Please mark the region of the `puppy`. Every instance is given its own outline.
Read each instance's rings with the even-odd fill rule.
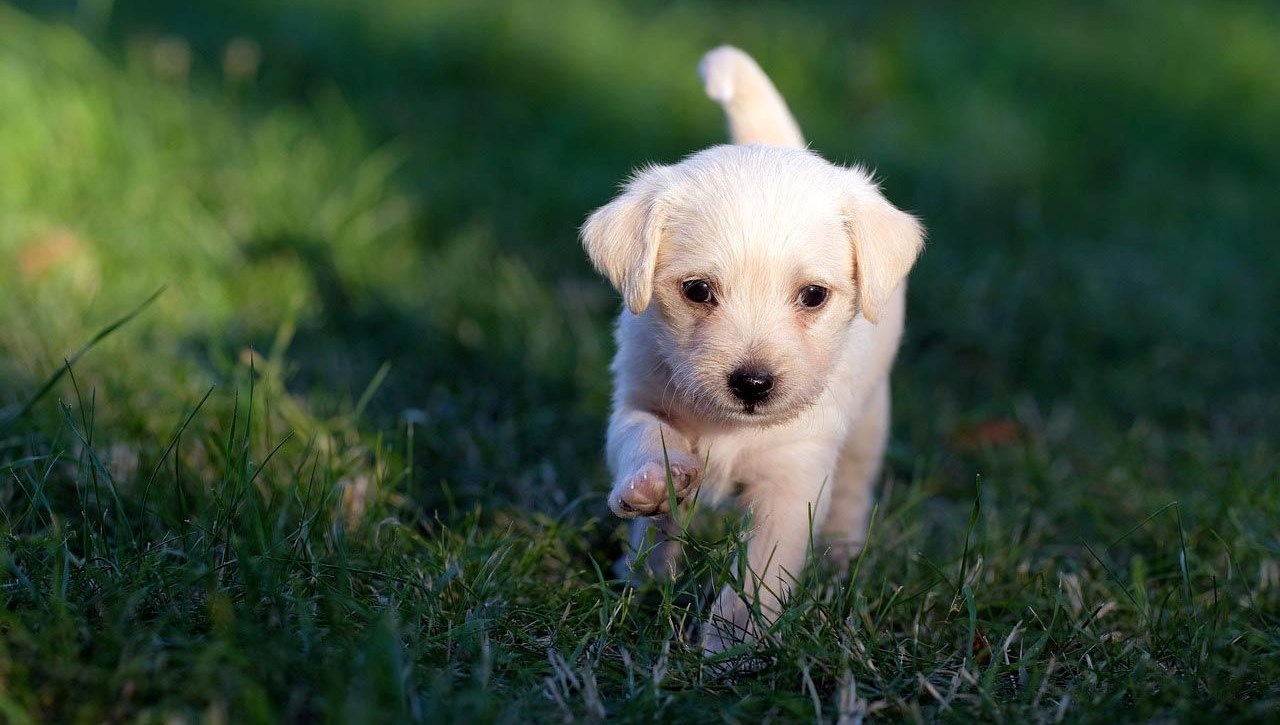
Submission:
[[[617,288],[625,304],[617,325],[613,407],[607,435],[607,459],[614,481],[608,504],[618,517],[633,519],[633,551],[645,541],[655,520],[659,542],[672,499],[679,503],[699,488],[702,500],[734,499],[751,512],[751,527],[738,587],[724,587],[703,630],[703,648],[709,654],[758,637],[754,607],[767,623],[777,616],[812,547],[845,564],[864,542],[873,484],[880,471],[890,417],[889,375],[904,324],[905,277],[923,247],[923,230],[918,220],[889,204],[864,169],[835,166],[808,150],[784,101],[754,60],[737,48],[721,47],[706,55],[699,68],[708,95],[724,107],[734,145],[711,147],[670,166],[649,166],[636,173],[619,196],[590,215],[580,234],[593,265]],[[675,541],[664,541],[650,554],[650,568],[662,574],[674,567]]]

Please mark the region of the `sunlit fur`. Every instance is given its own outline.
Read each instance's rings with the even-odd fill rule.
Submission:
[[[700,487],[702,501],[725,499],[735,490],[754,516],[747,563],[753,574],[742,584],[766,614],[776,613],[809,549],[810,522],[843,557],[860,545],[888,430],[888,375],[901,335],[905,302],[903,279],[921,249],[923,232],[915,219],[890,205],[862,169],[839,167],[800,147],[798,131],[779,95],[753,61],[737,49],[721,48],[708,55],[701,68],[710,94],[725,106],[735,141],[754,140],[761,144],[712,147],[673,165],[640,170],[617,198],[591,215],[583,229],[584,246],[596,267],[621,291],[626,307],[618,322],[614,406],[608,433],[608,461],[615,480],[609,506],[621,517],[660,515],[669,511],[664,462],[671,465],[678,499]],[[748,618],[748,604],[727,588],[718,602],[705,640],[708,652],[756,635]],[[775,387],[765,400],[749,405],[736,397],[728,384],[731,372],[744,367],[773,374]],[[699,304],[684,297],[683,284],[694,279],[710,282],[715,302]],[[823,306],[808,309],[797,302],[802,289],[812,284],[831,290]]]

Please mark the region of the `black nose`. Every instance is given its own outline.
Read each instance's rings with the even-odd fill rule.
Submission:
[[[766,399],[774,387],[774,376],[770,373],[758,370],[740,368],[729,375],[729,385],[736,397],[747,403],[758,403]]]

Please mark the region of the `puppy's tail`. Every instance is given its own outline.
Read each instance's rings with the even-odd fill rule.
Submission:
[[[762,144],[775,146],[803,148],[805,143],[798,126],[782,97],[768,77],[750,56],[738,48],[726,45],[713,49],[705,55],[698,66],[707,95],[723,107],[728,120],[731,141],[735,144]]]

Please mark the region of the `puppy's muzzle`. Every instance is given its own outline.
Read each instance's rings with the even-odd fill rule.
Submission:
[[[767,371],[743,367],[733,371],[729,377],[729,386],[735,396],[750,407],[762,402],[769,397],[774,388],[775,376]]]

